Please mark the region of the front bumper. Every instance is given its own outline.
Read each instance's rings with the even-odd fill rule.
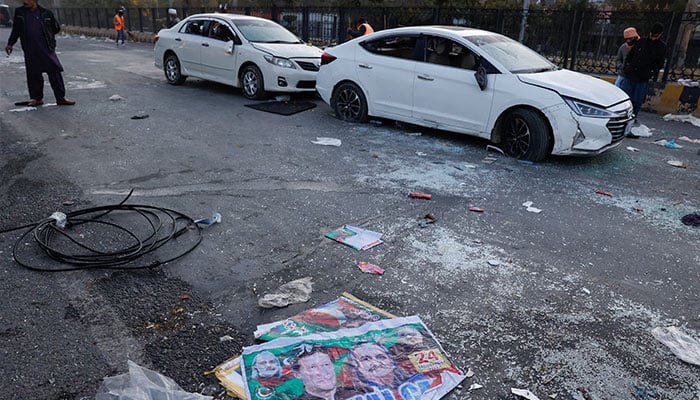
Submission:
[[[552,114],[557,114],[559,123],[555,129],[555,145],[551,154],[562,155],[596,155],[615,148],[620,144],[631,127],[633,120],[631,102],[628,100],[606,109],[616,114],[614,118],[594,118],[577,115],[566,106],[560,107]],[[561,112],[567,112],[566,118],[562,118]]]

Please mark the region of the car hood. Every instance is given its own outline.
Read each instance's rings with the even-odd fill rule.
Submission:
[[[253,47],[277,57],[290,58],[321,58],[322,50],[314,46],[310,46],[305,44],[271,43],[252,43]]]
[[[627,94],[615,86],[608,82],[598,78],[565,69],[529,74],[518,74],[518,77],[522,82],[554,90],[562,96],[570,97],[606,107],[616,104],[628,98]]]

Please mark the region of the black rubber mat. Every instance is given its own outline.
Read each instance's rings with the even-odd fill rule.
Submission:
[[[278,114],[288,116],[317,107],[315,103],[306,101],[297,102],[279,101],[270,101],[268,102],[263,102],[245,105],[248,107],[258,110]]]

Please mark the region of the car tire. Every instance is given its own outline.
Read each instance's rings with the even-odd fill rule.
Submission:
[[[246,98],[259,100],[267,96],[264,87],[264,82],[262,73],[256,65],[248,65],[243,71],[241,75],[241,85],[243,94]]]
[[[550,147],[550,138],[548,125],[540,115],[533,110],[523,109],[518,109],[509,113],[505,118],[501,127],[501,146],[505,153],[515,158],[533,161],[541,161],[548,155]]]
[[[172,85],[180,85],[184,83],[187,77],[182,74],[181,66],[178,57],[174,54],[170,54],[166,56],[164,64],[164,72],[167,82]]]
[[[366,122],[368,119],[368,110],[366,97],[360,88],[356,84],[347,82],[340,85],[333,93],[331,100],[331,105],[334,110],[337,117],[342,120],[352,122]]]

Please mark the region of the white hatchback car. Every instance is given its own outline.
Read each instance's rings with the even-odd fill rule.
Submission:
[[[263,99],[268,92],[315,92],[315,80],[320,63],[321,49],[306,44],[285,28],[270,20],[244,15],[211,13],[191,15],[171,28],[160,30],[155,38],[154,57],[156,67],[164,69],[165,77],[170,84],[181,85],[188,76],[214,81],[240,88],[246,98]]]
[[[324,101],[332,107],[339,118],[355,122],[366,121],[369,116],[382,117],[434,128],[479,136],[500,144],[505,152],[511,156],[537,162],[549,155],[594,155],[618,146],[631,127],[633,118],[631,101],[624,92],[606,81],[558,67],[529,48],[500,34],[477,29],[449,26],[419,26],[385,30],[325,49],[317,79],[317,90]]]

